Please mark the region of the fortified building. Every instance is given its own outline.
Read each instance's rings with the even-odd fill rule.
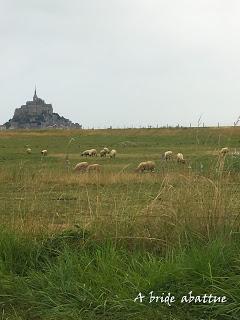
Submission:
[[[51,104],[48,104],[42,99],[37,96],[36,87],[35,89],[33,99],[32,101],[27,101],[25,105],[23,105],[19,108],[16,108],[14,114],[13,118],[8,121],[5,125],[7,129],[16,129],[23,128],[21,129],[46,128],[82,128],[78,123],[72,123],[70,120],[63,117],[58,114],[53,112],[53,108]]]

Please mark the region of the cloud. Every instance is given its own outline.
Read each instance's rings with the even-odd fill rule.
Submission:
[[[59,0],[29,1],[5,0],[0,14],[1,58],[1,67],[0,80],[2,84],[2,93],[0,97],[0,116],[3,123],[12,116],[15,108],[31,98],[35,83],[37,84],[39,95],[48,102],[52,102],[55,111],[86,126],[108,126],[160,124],[187,124],[196,122],[201,113],[206,124],[232,124],[239,113],[240,98],[239,94],[240,72],[240,41],[238,35],[240,24],[239,13],[240,5],[239,1],[204,0],[200,1],[182,0],[107,0],[69,1]]]

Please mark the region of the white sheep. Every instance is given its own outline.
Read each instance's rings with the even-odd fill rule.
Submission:
[[[233,157],[239,157],[240,156],[240,152],[236,150],[238,149],[235,148],[234,152],[232,154]]]
[[[65,159],[65,165],[67,169],[70,169],[71,163],[69,159]]]
[[[173,152],[171,151],[166,151],[164,154],[164,158],[167,162],[167,160],[171,160],[173,156]]]
[[[186,162],[182,153],[178,153],[177,156],[177,162],[179,163],[183,163],[184,164]]]
[[[88,171],[86,172],[91,172],[95,171],[96,172],[100,172],[101,170],[101,165],[97,164],[92,164],[88,165],[86,170]]]
[[[31,148],[27,148],[26,150],[27,154],[31,154],[32,152]]]
[[[82,152],[81,155],[81,156],[85,156],[85,157],[89,156],[89,151],[91,150],[86,150]]]
[[[96,149],[88,149],[90,150],[86,150],[81,153],[81,156],[86,156],[84,157],[91,156],[89,157],[97,156],[97,152]]]
[[[42,156],[47,156],[48,152],[45,148],[44,150],[41,151]]]
[[[110,158],[115,158],[116,157],[117,151],[114,149],[112,149],[109,154]]]
[[[81,162],[79,163],[75,166],[73,170],[76,171],[81,172],[82,171],[86,171],[87,168],[89,164],[87,163],[89,162]]]
[[[156,166],[154,162],[152,161],[148,161],[144,162],[141,162],[135,170],[137,172],[151,171],[152,172],[154,171]]]
[[[229,154],[229,148],[227,147],[225,147],[220,150],[220,155],[223,156],[225,156],[228,152]]]
[[[106,147],[104,147],[103,150],[105,150],[108,155],[110,152],[108,148]]]
[[[92,156],[97,156],[97,150],[95,149],[90,149],[89,152],[89,156],[94,157]]]
[[[106,157],[107,153],[108,152],[104,149],[103,148],[100,152],[100,156],[102,157]]]

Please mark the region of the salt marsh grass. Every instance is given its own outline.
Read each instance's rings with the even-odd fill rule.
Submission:
[[[191,319],[238,319],[240,314],[239,290],[236,286],[239,275],[239,256],[238,252],[240,224],[240,158],[230,155],[221,158],[218,152],[221,147],[239,148],[240,127],[211,129],[207,128],[175,129],[84,130],[19,131],[0,132],[0,209],[2,225],[0,262],[1,266],[0,294],[3,310],[2,319],[161,319]],[[172,307],[132,303],[138,291],[148,292],[152,290],[171,291],[179,296],[191,290],[199,293],[212,292],[218,294],[225,294],[228,298],[228,304],[211,306],[176,304]],[[72,169],[76,163],[87,160],[80,156],[80,152],[89,148],[101,149],[105,145],[118,151],[116,159],[102,158],[86,159],[91,163],[100,163],[104,170],[100,173],[74,173]],[[161,154],[170,148],[175,154],[181,151],[188,162],[184,165],[172,161],[166,162],[161,159]],[[157,165],[156,172],[139,174],[133,172],[140,161],[153,160]],[[43,158],[40,153],[44,148],[48,149],[48,156]],[[25,145],[31,146],[32,154],[26,154]]]

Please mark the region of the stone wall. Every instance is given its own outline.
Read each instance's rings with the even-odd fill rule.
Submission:
[[[13,118],[17,118],[20,117],[24,115],[33,116],[44,114],[51,114],[53,113],[53,109],[51,104],[39,105],[34,104],[30,105],[24,105],[19,108],[15,109],[14,116]]]

